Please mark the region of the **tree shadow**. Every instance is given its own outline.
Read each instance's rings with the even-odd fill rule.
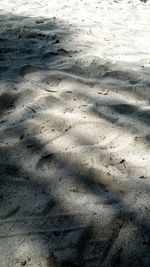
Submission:
[[[91,162],[90,164],[83,160],[85,154],[71,151],[62,151],[54,141],[63,136],[67,135],[71,128],[68,121],[58,119],[57,114],[49,113],[46,122],[49,126],[49,140],[40,136],[43,122],[38,116],[43,109],[61,106],[61,111],[66,112],[65,103],[69,99],[68,95],[63,101],[58,96],[50,95],[48,99],[38,106],[38,98],[34,103],[34,95],[27,87],[34,83],[39,95],[44,85],[44,91],[51,94],[55,93],[50,85],[61,83],[63,74],[66,79],[75,80],[81,84],[86,84],[93,91],[93,74],[98,84],[98,79],[103,81],[107,78],[123,81],[129,81],[130,85],[138,83],[138,74],[133,78],[132,73],[111,70],[106,66],[95,63],[86,68],[79,63],[69,68],[61,64],[73,57],[74,51],[66,49],[67,38],[71,38],[73,34],[66,24],[55,19],[27,18],[6,15],[1,17],[0,22],[4,26],[1,30],[0,44],[1,54],[1,85],[2,93],[0,97],[1,130],[0,165],[1,176],[0,181],[0,236],[1,244],[0,257],[4,267],[9,265],[14,266],[102,266],[149,266],[149,234],[148,209],[144,215],[131,203],[127,203],[124,194],[127,187],[131,187],[131,194],[134,194],[133,182],[120,180],[105,169],[101,168],[102,164],[102,158],[97,169],[92,163],[92,157],[98,158],[101,151],[103,160],[107,163],[115,164],[110,157],[114,157],[118,161],[113,153],[103,153],[99,145],[96,151],[92,149],[93,144],[89,138],[83,135],[76,129],[70,134],[74,146],[86,145],[91,148],[86,152]],[[136,119],[142,115],[145,119],[145,123],[149,126],[149,111],[141,111],[138,107],[123,103],[116,105],[109,103],[111,111],[102,114],[100,102],[100,109],[94,109],[95,114],[120,127],[111,117],[112,111],[121,114],[130,120],[136,112]],[[78,99],[84,99],[86,104],[98,102],[97,98],[93,98],[86,92],[79,95],[75,88],[75,94]],[[140,185],[146,197],[149,193],[149,188],[143,180]],[[25,106],[20,102],[26,98]],[[114,168],[120,171],[118,163]],[[34,124],[34,120],[39,120],[39,124]],[[129,131],[127,124],[123,130]],[[47,148],[47,143],[50,143],[50,148]],[[51,70],[52,76],[48,77]],[[10,254],[5,253],[8,249]],[[54,73],[57,68],[58,73]]]

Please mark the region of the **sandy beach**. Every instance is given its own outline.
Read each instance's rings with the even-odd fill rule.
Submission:
[[[0,15],[0,267],[122,267],[150,267],[150,105],[150,0],[145,3],[138,0],[123,1],[57,0],[1,0]]]

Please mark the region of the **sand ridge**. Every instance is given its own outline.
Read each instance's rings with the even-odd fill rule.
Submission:
[[[0,14],[0,175],[0,267],[9,267],[30,266],[34,267],[67,266],[105,267],[114,266],[149,266],[150,260],[149,246],[150,228],[149,222],[150,160],[150,134],[149,130],[150,122],[150,87],[149,72],[150,66],[149,31],[149,1],[145,3],[138,1],[92,1],[87,0],[79,1],[22,1],[6,1],[2,0]]]

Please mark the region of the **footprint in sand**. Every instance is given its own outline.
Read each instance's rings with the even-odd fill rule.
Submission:
[[[33,65],[26,65],[21,68],[20,69],[20,74],[25,80],[29,81],[33,81],[37,82],[38,81],[42,81],[48,76],[49,72],[48,70],[43,67],[37,67]]]

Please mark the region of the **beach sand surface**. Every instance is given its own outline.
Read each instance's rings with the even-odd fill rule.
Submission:
[[[150,116],[150,2],[133,1],[71,0],[42,0],[1,0],[0,15],[0,267],[18,267],[22,266],[33,267],[119,267],[146,267],[150,266]]]

